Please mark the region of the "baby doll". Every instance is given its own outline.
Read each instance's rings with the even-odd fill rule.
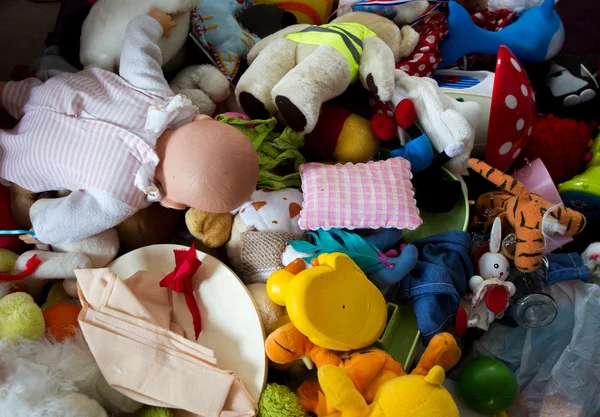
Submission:
[[[0,180],[11,182],[31,191],[70,190],[71,195],[54,201],[38,213],[32,221],[35,237],[21,237],[29,243],[59,244],[78,241],[112,228],[151,203],[158,202],[167,207],[180,210],[191,207],[210,212],[229,212],[251,198],[258,179],[258,157],[250,141],[235,128],[200,114],[188,99],[171,91],[161,71],[162,55],[157,43],[162,36],[168,36],[175,23],[170,16],[154,8],[148,16],[138,16],[128,26],[121,57],[119,75],[97,68],[89,68],[74,74],[61,74],[43,83],[35,78],[19,82],[0,83],[0,106],[20,122],[10,131],[0,130]]]

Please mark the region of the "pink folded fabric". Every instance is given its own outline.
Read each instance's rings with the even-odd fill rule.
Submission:
[[[219,369],[213,351],[181,336],[181,328],[171,321],[171,295],[168,289],[157,285],[163,277],[159,272],[141,271],[124,281],[105,268],[92,270],[75,270],[79,294],[83,307],[78,319],[83,333],[104,377],[113,388],[133,399],[145,404],[184,410],[186,415],[206,417],[236,417],[255,416],[256,404],[234,372]]]

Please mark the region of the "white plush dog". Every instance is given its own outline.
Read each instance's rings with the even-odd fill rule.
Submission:
[[[398,68],[395,72],[395,90],[392,102],[395,107],[404,98],[410,99],[414,104],[416,112],[418,127],[427,134],[436,151],[442,152],[451,144],[460,143],[464,144],[464,151],[449,162],[447,166],[456,176],[468,175],[468,160],[474,144],[475,133],[479,119],[480,109],[479,104],[472,102],[460,102],[451,98],[443,93],[435,80],[425,77],[410,76]]]
[[[126,28],[129,22],[137,16],[149,13],[152,8],[157,8],[169,14],[181,13],[173,19],[178,24],[172,31],[170,37],[164,37],[160,40],[159,45],[163,53],[163,62],[166,66],[184,46],[189,31],[190,23],[190,16],[188,12],[197,4],[199,0],[98,0],[91,9],[83,25],[82,30],[80,49],[80,60],[82,65],[97,67],[110,71],[114,71],[116,66],[118,66]]]

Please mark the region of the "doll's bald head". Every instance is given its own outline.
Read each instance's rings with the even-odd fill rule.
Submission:
[[[189,207],[208,212],[221,213],[232,211],[248,201],[257,185],[259,168],[257,154],[249,139],[235,128],[224,123],[212,120],[207,116],[197,116],[194,121],[176,130],[168,130],[160,138],[157,144],[157,151],[160,161],[154,177],[162,189],[162,205],[179,210]]]

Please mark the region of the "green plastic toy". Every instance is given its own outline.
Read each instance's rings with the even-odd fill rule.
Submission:
[[[463,189],[463,194],[461,198],[451,211],[444,213],[431,213],[424,210],[420,210],[420,216],[423,222],[421,226],[414,230],[404,230],[402,236],[403,243],[407,244],[427,237],[453,230],[458,230],[467,231],[469,220],[469,207],[468,198]],[[444,168],[441,169],[446,178],[453,180],[457,180],[456,176]]]
[[[467,405],[478,413],[485,415],[492,415],[500,413],[506,410],[513,403],[517,396],[518,392],[518,383],[515,377],[509,368],[503,362],[491,357],[481,356],[474,359],[466,365],[457,380],[458,394]]]
[[[417,326],[416,317],[412,305],[403,305],[399,306],[388,302],[387,307],[388,313],[386,326],[382,334],[375,344],[376,347],[388,353],[402,365],[404,369],[410,369],[415,355],[416,347],[420,339],[420,333]]]

